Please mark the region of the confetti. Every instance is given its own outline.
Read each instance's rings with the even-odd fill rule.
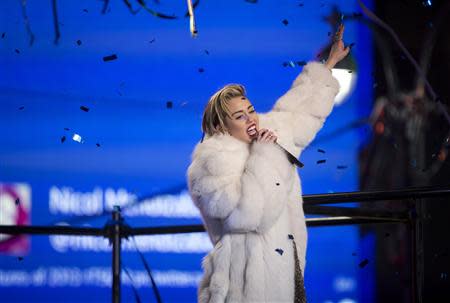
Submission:
[[[359,267],[362,268],[364,268],[369,262],[369,260],[368,259],[364,259],[363,261],[359,263]]]
[[[87,9],[83,9],[83,12],[88,13],[88,10]]]
[[[77,40],[76,42],[79,47],[82,43],[82,41],[81,40]]]
[[[348,73],[352,73],[353,71],[352,70],[348,70]]]
[[[282,249],[278,248],[274,250],[279,254],[282,255],[284,251]]]
[[[324,159],[320,160],[319,160],[315,163],[320,164],[324,163],[327,161]]]
[[[6,34],[4,31],[1,36],[2,39],[5,38]]]
[[[102,146],[98,143],[96,143],[96,146],[98,147]]]
[[[355,251],[354,253],[353,251],[352,256],[356,256],[357,255]]]
[[[15,205],[19,205],[20,203],[20,199],[18,198],[16,198],[15,203]]]
[[[64,128],[64,130],[69,131],[71,129],[67,128]]]
[[[166,104],[166,108],[171,109],[173,106],[173,102],[171,101],[167,101]]]
[[[18,110],[22,110],[26,107],[22,106],[18,108],[20,109]]]
[[[82,143],[83,143],[82,137],[81,136],[77,134],[73,134],[72,139],[77,142]]]
[[[258,0],[245,0],[245,2],[249,3],[256,4]]]
[[[148,42],[150,43],[150,44],[155,42],[156,39],[154,38]]]
[[[80,106],[80,109],[85,112],[89,112],[90,109],[88,107],[84,106]]]
[[[297,65],[302,66],[304,66],[308,63],[305,61],[297,61]]]
[[[203,73],[204,71],[204,69],[203,68],[199,68],[198,71],[199,73]]]
[[[279,186],[280,184],[281,183],[276,183],[276,186]]]
[[[209,55],[210,54],[208,50],[204,50],[207,55]]]
[[[19,49],[15,49],[15,52],[18,54],[20,54],[20,50]]]
[[[287,19],[285,19],[282,21],[282,22],[286,27],[289,23]]]
[[[106,62],[116,60],[118,58],[116,54],[114,54],[107,56],[103,57],[103,61]]]
[[[60,140],[61,140],[61,143],[64,143],[66,139],[66,136],[62,136]]]
[[[303,3],[299,3],[298,5],[299,7],[303,7],[305,5]]]
[[[292,240],[294,240],[294,236],[292,234],[288,234],[288,238]]]
[[[24,258],[21,256],[19,256],[18,259],[19,261],[23,261]]]
[[[318,149],[317,152],[321,153],[325,153],[325,151],[321,149]]]
[[[345,169],[348,167],[345,165],[339,165],[338,164],[337,169]]]

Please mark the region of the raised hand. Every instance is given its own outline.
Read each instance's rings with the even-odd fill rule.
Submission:
[[[338,29],[334,37],[333,41],[334,41],[331,48],[329,56],[325,64],[329,69],[331,69],[339,62],[347,56],[350,50],[350,46],[344,47],[343,36],[344,30],[344,26],[345,25],[341,24]]]

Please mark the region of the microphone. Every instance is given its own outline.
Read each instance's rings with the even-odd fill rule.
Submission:
[[[290,163],[294,164],[295,165],[300,168],[303,168],[304,166],[305,165],[301,162],[293,155],[277,142],[275,142],[276,145],[283,150],[287,157]],[[266,132],[264,131],[262,134],[263,134]]]
[[[293,164],[300,168],[304,167],[304,164],[301,162],[293,155],[282,146],[276,142],[274,143],[283,150],[287,156],[289,161]]]

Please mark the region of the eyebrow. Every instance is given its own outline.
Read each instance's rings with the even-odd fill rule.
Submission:
[[[232,114],[232,116],[236,114],[241,112],[242,114],[243,112],[243,110],[239,110],[241,111],[237,111]],[[254,106],[252,105],[251,105],[246,109],[249,109]]]

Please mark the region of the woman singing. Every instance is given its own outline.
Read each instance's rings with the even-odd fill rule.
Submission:
[[[339,90],[338,82],[331,74],[331,69],[348,54],[349,50],[342,42],[343,30],[342,25],[335,36],[328,60],[323,64],[315,62],[308,63],[294,82],[290,90],[278,100],[270,112],[258,115],[241,85],[230,84],[217,91],[210,99],[204,111],[202,124],[205,140],[196,146],[188,172],[188,183],[191,197],[201,214],[214,248],[203,260],[204,275],[198,293],[198,302],[306,302],[306,298],[303,280],[307,238],[300,179],[295,167],[288,158],[285,149],[298,158],[302,151],[313,139],[332,110],[335,97]]]

